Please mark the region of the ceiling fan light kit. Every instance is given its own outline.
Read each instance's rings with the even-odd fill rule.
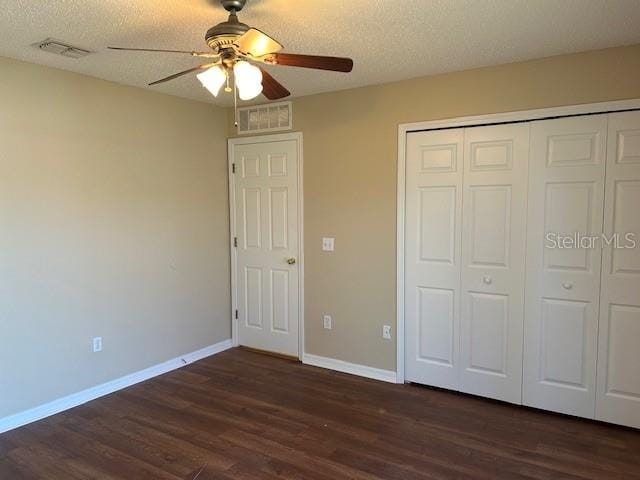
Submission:
[[[155,85],[176,79],[187,74],[198,72],[197,77],[200,82],[214,97],[218,96],[223,85],[228,84],[224,91],[236,91],[241,100],[251,100],[261,94],[270,100],[277,100],[289,96],[290,92],[263,68],[253,64],[279,65],[342,72],[350,72],[353,68],[353,61],[348,58],[279,53],[284,47],[278,42],[266,34],[239,21],[237,15],[245,6],[247,0],[220,0],[221,5],[229,12],[228,20],[209,29],[205,36],[205,40],[211,51],[207,52],[176,50],[110,47],[110,49],[136,51],[188,54],[192,56],[210,59],[209,62],[159,80],[149,85]],[[235,89],[228,87],[232,74]]]

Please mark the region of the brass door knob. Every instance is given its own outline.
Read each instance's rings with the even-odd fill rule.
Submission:
[[[292,257],[288,259],[287,258],[287,263],[290,265],[294,265],[296,263],[296,259]]]

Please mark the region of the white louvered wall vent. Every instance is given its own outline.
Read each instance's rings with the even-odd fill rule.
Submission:
[[[258,133],[289,130],[292,129],[292,102],[280,102],[270,104],[254,106],[244,107],[238,109],[238,134]]]

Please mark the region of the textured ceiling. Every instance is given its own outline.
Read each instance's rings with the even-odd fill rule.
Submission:
[[[356,67],[350,75],[284,67],[269,67],[270,71],[297,96],[375,84],[433,74],[621,45],[640,43],[640,0],[350,0],[249,0],[239,19],[265,31],[284,44],[286,52],[346,56],[354,58]],[[107,51],[106,46],[205,50],[204,35],[209,27],[226,19],[226,13],[215,0],[0,0],[0,55],[81,73],[129,85],[144,87],[149,82],[198,64],[198,59],[174,54],[138,53]],[[152,89],[170,94],[223,105],[230,105],[230,95],[214,100],[191,75]],[[50,37],[96,52],[90,56],[76,60],[42,52],[29,45]]]

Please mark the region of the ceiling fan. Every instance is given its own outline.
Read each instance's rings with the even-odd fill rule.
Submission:
[[[217,25],[208,30],[205,37],[206,42],[211,50],[207,52],[157,49],[108,47],[115,50],[174,53],[179,53],[208,59],[208,62],[151,83],[151,86],[173,80],[184,75],[200,72],[197,76],[199,80],[214,96],[218,95],[222,86],[226,84],[225,92],[233,91],[230,85],[230,76],[233,72],[234,85],[241,100],[251,100],[261,93],[270,100],[283,99],[291,93],[263,68],[254,64],[259,63],[342,72],[351,72],[353,68],[353,60],[349,58],[281,53],[283,46],[268,35],[239,21],[237,14],[245,7],[246,0],[220,0],[221,5],[229,12],[228,20]]]

